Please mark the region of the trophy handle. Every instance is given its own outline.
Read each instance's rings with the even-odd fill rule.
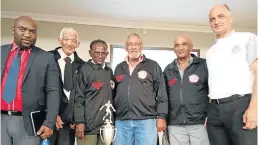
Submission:
[[[112,142],[115,140],[117,132],[117,129],[114,127],[115,134],[114,135]]]
[[[102,130],[104,129],[100,128],[100,136],[102,141],[105,142],[103,138],[102,137]]]

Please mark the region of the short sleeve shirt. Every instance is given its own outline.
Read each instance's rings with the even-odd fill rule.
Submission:
[[[211,99],[219,99],[228,97],[235,94],[243,95],[252,93],[252,84],[253,80],[250,66],[258,57],[258,53],[257,49],[258,45],[258,39],[256,35],[252,33],[244,32],[237,32],[233,31],[224,37],[216,40],[216,42],[211,46],[207,52],[206,57],[207,64],[209,75],[209,81],[210,95],[209,95]]]

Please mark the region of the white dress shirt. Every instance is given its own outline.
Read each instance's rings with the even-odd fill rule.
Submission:
[[[62,76],[62,81],[64,84],[64,75],[65,65],[66,63],[64,59],[67,57],[70,57],[71,61],[71,64],[74,60],[74,53],[69,56],[68,56],[63,52],[62,48],[61,48],[57,50],[61,57],[58,61]],[[63,88],[63,90],[65,94],[69,101],[70,95],[70,91],[67,91],[67,90]]]

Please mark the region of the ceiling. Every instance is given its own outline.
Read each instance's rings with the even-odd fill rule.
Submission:
[[[107,26],[122,27],[135,28],[133,27],[152,28],[168,28],[179,27],[188,28],[192,30],[203,30],[208,28],[208,13],[211,7],[217,4],[228,4],[233,14],[234,26],[240,29],[257,29],[257,0],[46,0],[42,1],[36,0],[1,0],[2,16],[4,18],[14,18],[20,15],[29,15],[38,20],[47,21],[51,21],[72,23]]]

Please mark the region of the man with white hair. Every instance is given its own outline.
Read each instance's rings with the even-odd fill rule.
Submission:
[[[78,35],[77,31],[72,28],[63,28],[58,39],[59,43],[60,43],[61,47],[57,47],[55,50],[51,51],[55,56],[55,61],[59,64],[59,68],[60,96],[60,104],[59,113],[56,119],[56,129],[50,140],[51,140],[51,145],[74,145],[75,140],[75,136],[74,127],[75,127],[73,119],[73,109],[75,88],[76,74],[81,67],[84,62],[77,54],[75,50],[80,44]]]
[[[211,8],[209,15],[210,25],[212,30],[216,36],[216,41],[207,52],[206,58],[209,75],[209,85],[211,102],[209,106],[208,113],[207,127],[209,139],[211,145],[255,145],[257,141],[257,77],[258,39],[256,35],[248,32],[235,32],[232,27],[232,16],[229,7],[226,5],[219,5]]]

